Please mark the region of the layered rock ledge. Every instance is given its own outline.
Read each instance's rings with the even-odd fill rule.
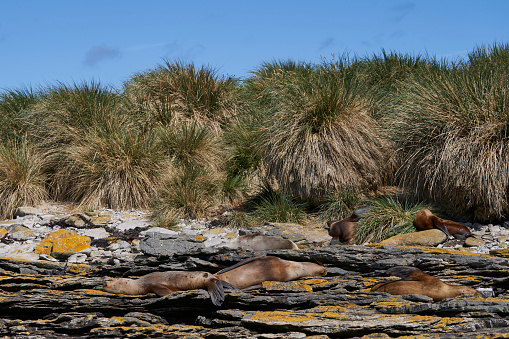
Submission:
[[[371,246],[337,246],[332,247],[260,252],[213,248],[190,249],[191,252],[157,256],[138,255],[130,262],[109,264],[100,262],[92,265],[68,263],[64,272],[64,262],[0,258],[0,336],[26,338],[105,337],[220,338],[383,338],[423,336],[437,338],[475,337],[479,338],[509,338],[509,293],[505,290],[509,282],[509,259],[504,251],[494,251],[492,255],[476,254],[425,247]],[[214,273],[242,259],[261,255],[274,255],[287,260],[318,262],[327,267],[329,274],[325,277],[286,282],[265,282],[261,289],[247,292],[227,290],[225,300],[221,307],[213,306],[205,290],[179,292],[161,297],[151,294],[143,296],[116,295],[102,291],[103,282],[114,277],[136,277],[151,272],[165,270],[201,270]],[[397,265],[414,266],[449,283],[485,289],[486,297],[461,297],[434,302],[428,297],[415,295],[399,296],[369,292],[369,287],[377,282],[389,279],[384,270]]]

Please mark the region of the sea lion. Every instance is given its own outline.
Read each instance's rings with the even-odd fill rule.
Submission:
[[[397,266],[387,270],[387,274],[400,277],[403,280],[376,283],[371,289],[372,292],[386,292],[395,295],[400,295],[415,294],[428,296],[435,301],[440,301],[446,298],[451,298],[456,297],[462,294],[468,294],[478,296],[483,296],[480,292],[472,288],[464,286],[452,285],[444,282],[423,272],[419,268],[404,266]]]
[[[341,220],[332,220],[327,222],[327,227],[325,228],[329,231],[329,235],[333,237],[332,238],[329,245],[340,244],[354,244],[355,229],[359,220],[365,213],[369,211],[369,208],[361,208],[354,211],[351,216],[348,217]]]
[[[285,260],[272,256],[263,256],[246,259],[230,267],[224,269],[214,274],[217,278],[230,284],[239,289],[256,288],[260,287],[263,281],[279,281],[283,282],[297,279],[302,277],[315,276],[325,276],[327,272],[326,268],[318,264],[307,262],[298,262]]]
[[[353,214],[349,217],[345,218],[341,220],[332,220],[327,223],[329,234],[332,238],[329,245],[340,244],[346,245],[354,243],[355,232],[355,228],[357,225],[358,220],[359,220],[355,214]]]
[[[105,283],[104,288],[105,291],[118,294],[143,295],[150,293],[154,293],[158,295],[163,295],[170,294],[177,291],[182,291],[198,289],[207,289],[212,302],[215,306],[220,306],[224,300],[224,293],[223,284],[226,288],[230,285],[220,281],[217,277],[207,272],[197,271],[168,271],[166,272],[155,272],[147,274],[137,279],[123,278],[117,278]]]
[[[473,236],[469,228],[459,223],[452,221],[443,219],[436,216],[428,209],[424,209],[418,212],[414,220],[414,224],[415,228],[419,231],[427,230],[435,228],[439,229],[449,236],[454,236],[455,238],[463,240],[469,237]]]
[[[293,241],[281,237],[271,236],[266,235],[259,233],[252,233],[254,234],[249,234],[238,237],[230,242],[224,243],[217,245],[220,247],[235,248],[239,248],[246,249],[254,251],[275,250],[280,249],[298,249],[298,247]]]

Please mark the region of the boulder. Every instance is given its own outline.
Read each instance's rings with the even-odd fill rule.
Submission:
[[[90,237],[84,236],[79,236],[73,231],[69,231],[62,229],[48,233],[46,236],[36,247],[35,252],[41,254],[51,255],[52,257],[65,259],[75,253],[90,253],[91,249],[91,241]]]
[[[401,234],[394,236],[380,242],[381,245],[406,246],[429,246],[433,247],[445,242],[447,240],[447,236],[441,231],[437,229],[433,229],[424,231]]]
[[[14,215],[14,216],[19,217],[23,217],[29,215],[37,215],[42,213],[43,212],[39,209],[34,207],[27,206],[24,206],[16,208]]]
[[[10,238],[17,240],[25,240],[33,236],[34,232],[34,231],[27,227],[22,225],[15,224],[10,226],[6,228],[8,232]]]

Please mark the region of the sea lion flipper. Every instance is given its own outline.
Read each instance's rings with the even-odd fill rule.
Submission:
[[[418,280],[420,279],[416,279],[417,275],[424,273],[419,269],[414,267],[404,266],[398,266],[390,268],[386,272],[386,273],[392,276],[396,276],[401,278],[403,280],[408,280],[406,281],[414,280]]]
[[[451,235],[447,228],[447,227],[442,221],[438,220],[434,220],[433,223],[434,226],[438,229],[445,233],[448,237],[451,237]]]
[[[252,257],[247,259],[246,259],[239,262],[216,273],[215,273],[216,275],[224,273],[234,269],[238,267],[242,266],[255,260],[257,260],[261,257]]]
[[[231,284],[225,281],[220,280],[221,284],[224,290],[224,288],[226,288],[234,290],[239,290],[238,288]]]
[[[208,291],[210,297],[212,302],[215,306],[221,306],[223,302],[225,297],[222,282],[219,280],[209,286]]]

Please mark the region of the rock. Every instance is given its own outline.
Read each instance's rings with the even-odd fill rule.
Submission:
[[[86,261],[87,257],[87,255],[83,253],[75,253],[71,255],[70,255],[67,260],[68,263],[83,263]]]
[[[147,219],[143,219],[139,220],[133,219],[135,220],[129,220],[121,222],[120,224],[116,226],[117,229],[122,231],[134,229],[137,227],[145,228],[150,226],[150,221]]]
[[[179,232],[172,230],[164,228],[158,227],[153,227],[147,230],[139,232],[141,236],[150,236],[154,234],[162,234],[168,236],[173,236],[174,238],[178,237],[179,233]]]
[[[111,214],[99,214],[101,215],[91,217],[91,219],[90,221],[92,225],[97,226],[105,226],[110,222],[111,218]]]
[[[29,215],[35,215],[40,214],[43,212],[39,209],[34,207],[24,206],[22,207],[18,207],[15,212],[14,215],[14,216],[19,217],[23,217]]]
[[[90,229],[84,229],[79,231],[79,234],[85,236],[90,237],[94,239],[105,239],[109,237],[110,237],[110,233],[108,232],[103,228],[92,228]]]
[[[279,236],[291,240],[299,245],[304,244],[317,244],[328,243],[331,238],[328,233],[328,231],[321,227],[311,227],[297,224],[287,223],[267,223],[266,225],[253,227],[247,230],[243,229],[239,230],[239,235],[242,235],[254,233],[260,233],[273,236]]]
[[[480,239],[473,237],[469,237],[465,239],[464,245],[468,247],[483,246],[486,242]]]
[[[35,251],[38,254],[48,254],[56,258],[66,258],[75,253],[90,253],[91,249],[90,245],[91,239],[85,236],[78,236],[75,232],[62,229],[50,233],[40,242]]]
[[[144,254],[149,255],[157,256],[166,255],[170,255],[176,253],[184,253],[195,252],[204,247],[196,242],[192,242],[183,240],[175,239],[173,235],[171,234],[154,233],[148,232],[146,237],[140,241],[140,249]]]
[[[70,226],[78,227],[78,228],[86,226],[87,223],[90,218],[88,216],[79,214],[81,215],[76,214],[69,217],[65,220],[65,223]]]
[[[34,231],[25,226],[15,224],[10,226],[6,228],[8,232],[10,238],[17,240],[25,240],[33,236]]]
[[[379,243],[382,245],[405,246],[436,246],[446,241],[447,237],[442,231],[435,229],[423,231],[401,234],[391,237]]]

